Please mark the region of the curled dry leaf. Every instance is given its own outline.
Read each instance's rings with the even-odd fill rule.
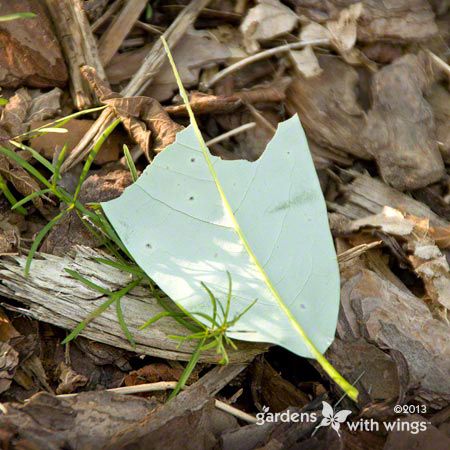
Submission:
[[[82,387],[86,385],[88,381],[87,377],[77,373],[69,366],[63,362],[61,362],[58,368],[59,374],[59,378],[60,382],[56,389],[56,394],[69,394],[75,392],[77,388]]]
[[[258,0],[258,4],[249,10],[241,25],[240,29],[244,37],[244,46],[249,53],[254,53],[260,49],[259,41],[268,40],[290,32],[297,25],[298,19],[297,15],[289,8],[284,5],[278,0]]]
[[[19,356],[17,352],[9,343],[5,342],[0,342],[0,393],[6,391],[10,386],[16,370],[17,366],[19,362]]]
[[[93,68],[88,66],[81,67],[82,74],[93,88],[101,102],[110,106],[121,119],[124,126],[127,130],[132,138],[141,148],[149,160],[153,152],[159,152],[174,141],[176,133],[183,128],[172,120],[158,101],[152,98],[141,96],[124,98],[110,90],[106,83],[100,79]]]

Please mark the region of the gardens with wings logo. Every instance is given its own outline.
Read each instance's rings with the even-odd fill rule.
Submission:
[[[341,410],[335,412],[333,408],[328,402],[322,401],[323,408],[322,409],[322,415],[323,417],[321,423],[317,427],[317,428],[325,426],[330,426],[340,435],[339,431],[340,427],[340,424],[345,422],[347,418],[353,411],[347,410]]]
[[[288,410],[281,412],[273,413],[269,411],[269,407],[263,405],[262,412],[256,415],[256,422],[259,426],[266,422],[301,422],[316,423],[319,419],[320,415],[315,412],[295,412]],[[333,408],[329,403],[322,401],[322,419],[315,429],[326,426],[331,426],[339,435],[340,425],[345,422],[347,418],[353,411],[347,410],[341,410],[335,412]]]

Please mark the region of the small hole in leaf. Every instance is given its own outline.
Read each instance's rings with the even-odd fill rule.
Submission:
[[[194,197],[192,196],[190,197],[189,198],[190,201],[194,200]]]
[[[195,162],[195,158],[191,158],[190,160],[192,163]]]
[[[146,244],[146,248],[147,248],[151,249],[152,247],[150,243],[148,243]]]

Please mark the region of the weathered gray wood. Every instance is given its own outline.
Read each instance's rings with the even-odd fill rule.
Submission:
[[[422,203],[417,201],[408,195],[388,186],[379,180],[368,175],[355,173],[355,179],[349,184],[344,186],[346,200],[343,204],[339,204],[331,202],[327,203],[330,210],[338,212],[351,219],[358,219],[373,214],[377,214],[381,212],[384,206],[389,206],[409,214],[429,219],[432,226],[443,227],[448,227],[449,223],[441,218]]]
[[[0,295],[16,300],[26,306],[19,311],[33,318],[71,330],[91,312],[106,300],[105,296],[87,287],[70,276],[64,269],[69,268],[107,289],[118,290],[130,282],[130,275],[113,268],[94,261],[94,257],[102,256],[94,250],[84,247],[77,247],[75,256],[60,257],[41,253],[40,259],[34,259],[29,277],[24,276],[25,257],[4,257],[0,259]],[[166,336],[170,335],[186,335],[187,331],[182,325],[170,318],[164,318],[142,332],[137,328],[154,315],[164,310],[151,295],[147,287],[139,286],[123,297],[121,303],[126,322],[136,341],[135,352],[175,360],[189,360],[194,344],[186,343],[178,347],[178,342]],[[115,306],[113,304],[107,311],[90,323],[81,334],[86,337],[103,343],[129,350],[134,350],[125,337],[117,319]],[[231,362],[247,362],[264,350],[267,346],[244,343],[238,343],[238,350],[229,353]],[[218,355],[213,351],[202,353],[201,362],[218,362]],[[9,304],[3,304],[7,309]]]

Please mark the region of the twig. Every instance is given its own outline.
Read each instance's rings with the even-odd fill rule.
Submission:
[[[450,65],[449,65],[443,60],[439,57],[429,50],[427,49],[426,51],[427,53],[438,68],[442,70],[447,76],[450,82]]]
[[[166,56],[161,41],[158,40],[153,46],[146,57],[140,70],[136,73],[127,86],[121,93],[125,97],[129,97],[139,95],[151,82],[165,61]],[[114,113],[110,108],[106,108],[83,138],[70,154],[61,167],[61,173],[65,172],[83,159],[88,152],[90,146],[114,120]],[[190,4],[184,8],[163,35],[172,49],[196,19],[201,10],[208,4],[210,0],[192,0]]]
[[[206,146],[211,146],[238,134],[253,128],[256,126],[256,122],[249,122],[251,123],[244,124],[238,127],[220,135],[206,142]]]
[[[351,248],[341,253],[337,257],[339,263],[347,262],[361,255],[371,249],[381,245],[384,241],[375,241],[368,244],[361,244]]]
[[[122,3],[122,0],[115,0],[113,4],[106,10],[104,14],[100,17],[92,24],[91,28],[93,32],[96,32],[98,28],[104,24],[106,22],[119,10]]]
[[[104,66],[106,66],[120,47],[125,38],[134,25],[139,16],[147,4],[147,0],[135,0],[131,2],[124,2],[123,8],[110,24],[107,29],[103,34],[98,44],[100,60]]]
[[[250,64],[290,50],[302,48],[309,45],[326,45],[330,43],[329,39],[315,39],[317,40],[302,41],[283,45],[266,50],[260,52],[243,59],[231,65],[219,72],[208,81],[203,87],[206,90],[210,88],[219,81],[225,77],[237,71]]]
[[[247,102],[245,102],[245,104],[247,108],[252,115],[256,120],[258,122],[271,133],[275,133],[276,131],[275,127],[257,110],[254,106]]]
[[[165,29],[162,27],[157,26],[149,24],[146,23],[139,20],[135,22],[135,26],[140,28],[148,32],[155,34],[162,35]]]
[[[106,80],[106,75],[99,58],[96,42],[81,4],[80,0],[46,0],[47,7],[52,17],[55,28],[65,55],[66,62],[68,66],[70,75],[72,96],[75,106],[79,109],[84,109],[94,105],[95,96],[88,85],[82,78],[80,72],[80,67],[87,65],[94,67],[101,78]]]
[[[116,388],[108,389],[106,391],[118,394],[129,395],[133,394],[166,390],[173,389],[177,386],[177,382],[173,381],[171,382],[161,382],[149,383],[132,386],[128,386]],[[249,423],[256,423],[256,419],[255,417],[236,408],[226,403],[216,399],[215,402],[215,407],[240,419]],[[78,393],[73,393],[71,394],[62,394],[56,396],[63,398],[74,397],[78,395]]]

